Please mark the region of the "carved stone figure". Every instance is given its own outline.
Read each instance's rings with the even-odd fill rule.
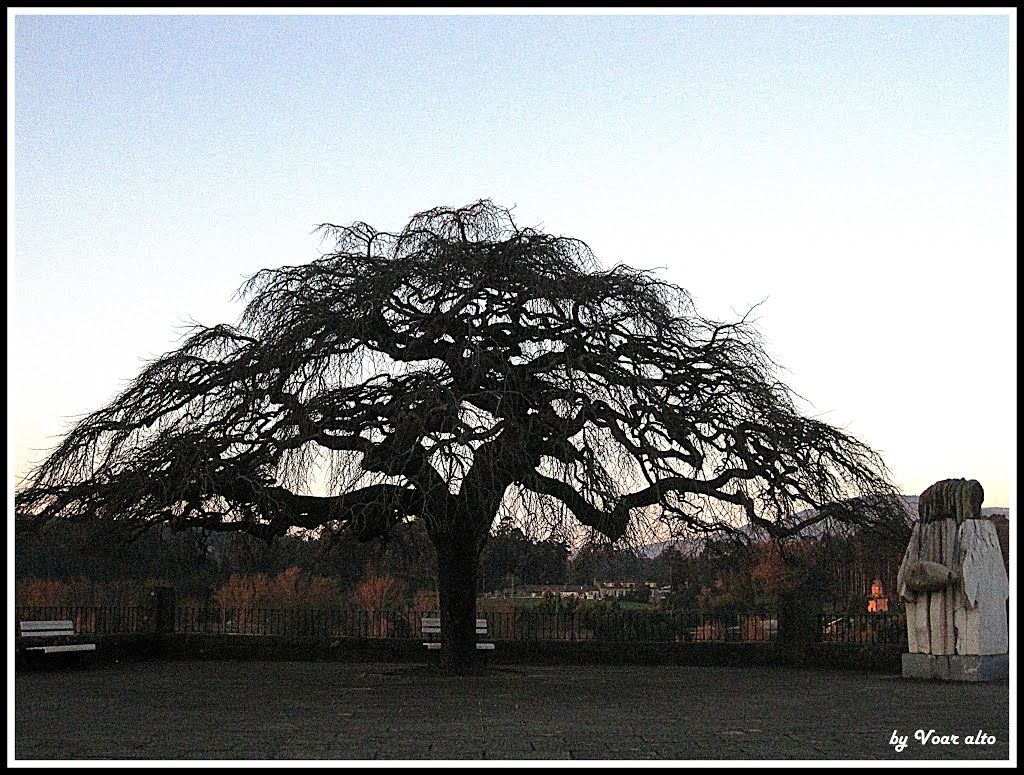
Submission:
[[[1008,652],[1006,605],[1009,588],[995,527],[990,521],[981,518],[980,508],[984,498],[983,487],[975,480],[951,479],[937,482],[923,492],[919,502],[919,521],[915,526],[898,575],[898,594],[905,603],[910,654],[957,655],[996,655]]]

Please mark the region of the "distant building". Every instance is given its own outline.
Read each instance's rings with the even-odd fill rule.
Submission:
[[[519,599],[534,599],[543,598],[546,590],[550,592],[551,588],[549,586],[539,585],[522,585],[514,588],[512,597]]]
[[[652,581],[639,582],[631,581],[601,581],[595,580],[594,585],[599,593],[600,599],[618,599],[641,594],[653,600],[657,595],[657,583]]]
[[[669,586],[659,590],[657,583],[652,581],[639,582],[627,581],[595,581],[593,585],[519,585],[508,596],[518,599],[541,599],[546,597],[569,598],[588,600],[620,599],[630,597],[643,597],[652,601],[667,597],[670,591]]]
[[[571,598],[591,600],[600,598],[600,592],[597,587],[589,586],[566,586],[558,588],[558,595],[563,598]]]
[[[884,592],[881,580],[876,578],[871,587],[871,592],[868,602],[868,611],[872,613],[888,612],[888,600]]]
[[[588,600],[600,598],[599,590],[595,587],[567,585],[523,585],[516,588],[512,596],[517,599],[541,599],[547,597],[586,599]]]

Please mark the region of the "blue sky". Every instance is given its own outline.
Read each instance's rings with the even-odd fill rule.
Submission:
[[[365,221],[381,229],[398,229],[418,210],[487,198],[515,208],[519,222],[587,240],[601,261],[647,268],[690,290],[703,313],[729,319],[753,306],[771,353],[787,368],[786,379],[808,402],[807,411],[845,428],[883,452],[901,489],[915,495],[938,479],[963,476],[983,482],[987,505],[1010,505],[1016,450],[1015,100],[1010,78],[1016,17],[997,9],[986,14],[872,15],[211,15],[14,15],[12,235],[9,239],[9,407],[12,480],[52,447],[73,418],[104,405],[137,373],[143,361],[173,347],[184,321],[234,322],[242,308],[230,298],[245,277],[262,268],[306,262],[319,254],[315,223]]]

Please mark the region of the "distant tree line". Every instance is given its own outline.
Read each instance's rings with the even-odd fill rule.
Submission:
[[[700,552],[688,555],[676,554],[671,561],[672,594],[668,602],[672,607],[714,613],[738,612],[778,608],[783,601],[799,598],[802,603],[814,608],[865,612],[873,581],[880,580],[884,595],[895,601],[896,576],[910,535],[909,525],[895,521],[886,528],[816,536],[783,543],[770,542],[709,541]]]
[[[175,587],[179,599],[196,605],[275,607],[436,608],[437,562],[418,522],[402,523],[384,540],[366,543],[343,534],[289,534],[268,542],[243,533],[208,533],[193,529],[177,531],[160,524],[126,542],[125,527],[117,523],[92,524],[55,521],[41,532],[18,535],[15,545],[16,594],[19,604],[128,604],[141,597],[147,584],[161,583]],[[557,538],[533,539],[517,527],[501,523],[480,556],[479,593],[511,592],[524,585],[592,585],[596,580],[649,581],[672,591],[661,602],[662,607],[711,613],[773,609],[785,596],[802,595],[815,605],[864,611],[872,582],[878,577],[887,595],[895,592],[895,578],[910,531],[904,527],[792,541],[781,546],[771,542],[708,541],[687,553],[669,550],[657,557],[603,543],[586,544],[575,551]]]
[[[162,524],[133,537],[122,524],[55,521],[40,532],[18,535],[15,545],[15,571],[19,604],[125,604],[147,584],[161,583],[175,587],[179,598],[201,605],[245,601],[279,606],[361,604],[365,607],[429,606],[437,590],[437,565],[418,521],[400,525],[384,540],[366,543],[343,534],[288,534],[269,542],[244,533],[205,533],[195,529],[176,531]],[[500,525],[481,556],[480,593],[499,592],[530,584],[592,584],[595,578],[668,581],[668,559],[649,560],[634,552],[605,545],[586,546],[574,555],[565,543],[555,539],[531,539],[519,528]],[[73,596],[75,600],[56,600],[60,596]]]

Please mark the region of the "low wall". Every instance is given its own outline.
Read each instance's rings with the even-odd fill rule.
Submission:
[[[731,643],[727,642],[669,643],[573,642],[539,641],[498,643],[493,660],[497,663],[575,664],[718,665],[736,666],[761,665],[816,667],[835,669],[868,669],[900,673],[902,646],[878,644],[815,644],[791,646],[774,643]]]
[[[847,644],[825,643],[802,645],[771,643],[698,642],[684,643],[579,641],[497,641],[495,650],[487,653],[489,662],[496,665],[533,664],[558,665],[589,664],[669,665],[769,665],[871,670],[900,673],[902,647],[894,644]],[[358,662],[425,662],[437,656],[428,653],[416,639],[312,638],[254,635],[170,634],[161,637],[154,635],[98,636],[96,658],[105,661],[157,658],[187,659],[274,660],[314,661],[331,660]]]

